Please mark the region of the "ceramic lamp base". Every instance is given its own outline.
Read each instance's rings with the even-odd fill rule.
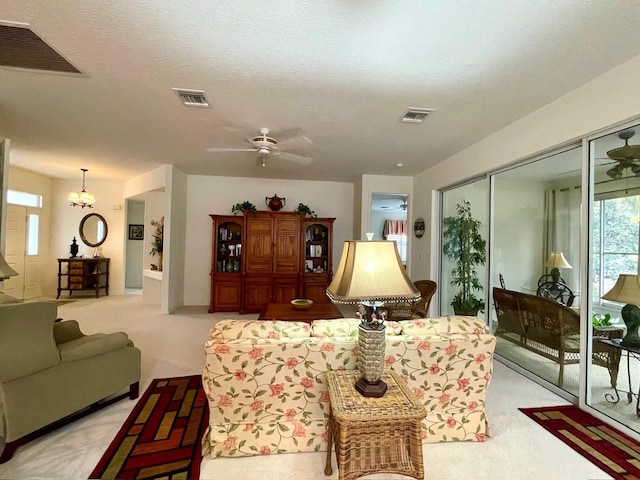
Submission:
[[[374,382],[368,382],[365,378],[361,378],[355,383],[355,388],[362,396],[372,398],[378,398],[383,397],[387,389],[386,383],[381,380],[378,380]]]
[[[361,376],[355,386],[356,390],[365,397],[382,397],[386,391],[387,387],[380,379],[385,365],[384,358],[386,334],[384,325],[380,324],[375,327],[370,327],[364,322],[359,326],[358,343],[358,351],[356,360],[356,364]]]
[[[640,336],[638,332],[640,325],[640,309],[635,305],[627,304],[622,310],[622,318],[627,328],[627,332],[624,336],[621,342],[621,345],[633,348],[640,348]]]

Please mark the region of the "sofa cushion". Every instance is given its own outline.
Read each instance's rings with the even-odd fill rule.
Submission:
[[[411,336],[418,335],[431,335],[465,333],[478,334],[489,333],[488,328],[484,321],[474,316],[444,316],[439,317],[399,321],[402,334]]]
[[[269,339],[292,338],[305,338],[310,337],[311,331],[311,326],[305,322],[301,322],[260,320],[221,320],[214,325],[210,332],[210,338],[223,339],[260,338]]]
[[[346,338],[354,340],[357,339],[360,320],[353,318],[343,318],[345,319],[316,320],[312,322],[312,336],[323,338]],[[401,328],[399,323],[394,321],[385,322],[386,328],[386,337],[401,335]]]
[[[60,354],[61,362],[64,363],[85,359],[133,345],[125,332],[117,332],[108,334],[99,333],[85,336],[59,344],[58,347]]]

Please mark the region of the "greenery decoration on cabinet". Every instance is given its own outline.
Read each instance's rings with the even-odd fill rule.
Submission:
[[[232,212],[234,215],[240,213],[247,211],[245,212],[257,212],[257,207],[252,203],[248,201],[243,201],[245,202],[237,203],[231,207]]]
[[[302,214],[306,217],[311,217],[316,218],[317,216],[316,212],[310,209],[310,207],[302,203],[299,203],[295,211]]]
[[[150,256],[158,256],[158,265],[152,264],[150,269],[155,270],[162,271],[163,267],[162,263],[163,257],[163,239],[164,217],[162,217],[158,220],[151,220],[151,226],[155,227],[155,230],[152,234],[153,239],[151,243],[152,244],[152,248],[150,252]]]
[[[480,234],[481,222],[471,216],[471,205],[467,200],[456,205],[457,215],[445,218],[443,235],[444,239],[443,252],[447,257],[455,262],[455,268],[451,271],[452,275],[451,285],[461,287],[460,291],[455,295],[451,304],[454,309],[455,314],[466,315],[477,315],[478,311],[483,311],[484,300],[475,296],[474,292],[481,292],[483,288],[477,273],[477,267],[486,264],[486,242]]]

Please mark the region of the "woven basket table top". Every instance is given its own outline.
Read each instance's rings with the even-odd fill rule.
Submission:
[[[346,421],[368,421],[379,422],[387,420],[396,422],[402,420],[408,421],[421,420],[426,416],[425,408],[397,373],[391,370],[385,370],[380,378],[387,384],[387,390],[383,397],[377,398],[370,398],[364,397],[355,390],[355,384],[361,375],[358,371],[350,370],[335,370],[327,373],[327,381],[333,416],[337,422]]]

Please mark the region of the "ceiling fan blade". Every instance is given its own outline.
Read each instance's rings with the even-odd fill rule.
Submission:
[[[205,151],[212,152],[255,152],[259,150],[255,148],[226,148],[210,147],[205,149],[207,150]]]
[[[275,154],[286,160],[290,160],[294,162],[298,163],[302,165],[308,165],[313,162],[313,158],[295,154],[287,152],[280,151]]]
[[[299,128],[276,133],[272,136],[278,140],[278,145],[281,149],[284,147],[293,148],[292,145],[301,146],[305,146],[313,143],[311,139],[304,135],[302,135],[302,130]]]

